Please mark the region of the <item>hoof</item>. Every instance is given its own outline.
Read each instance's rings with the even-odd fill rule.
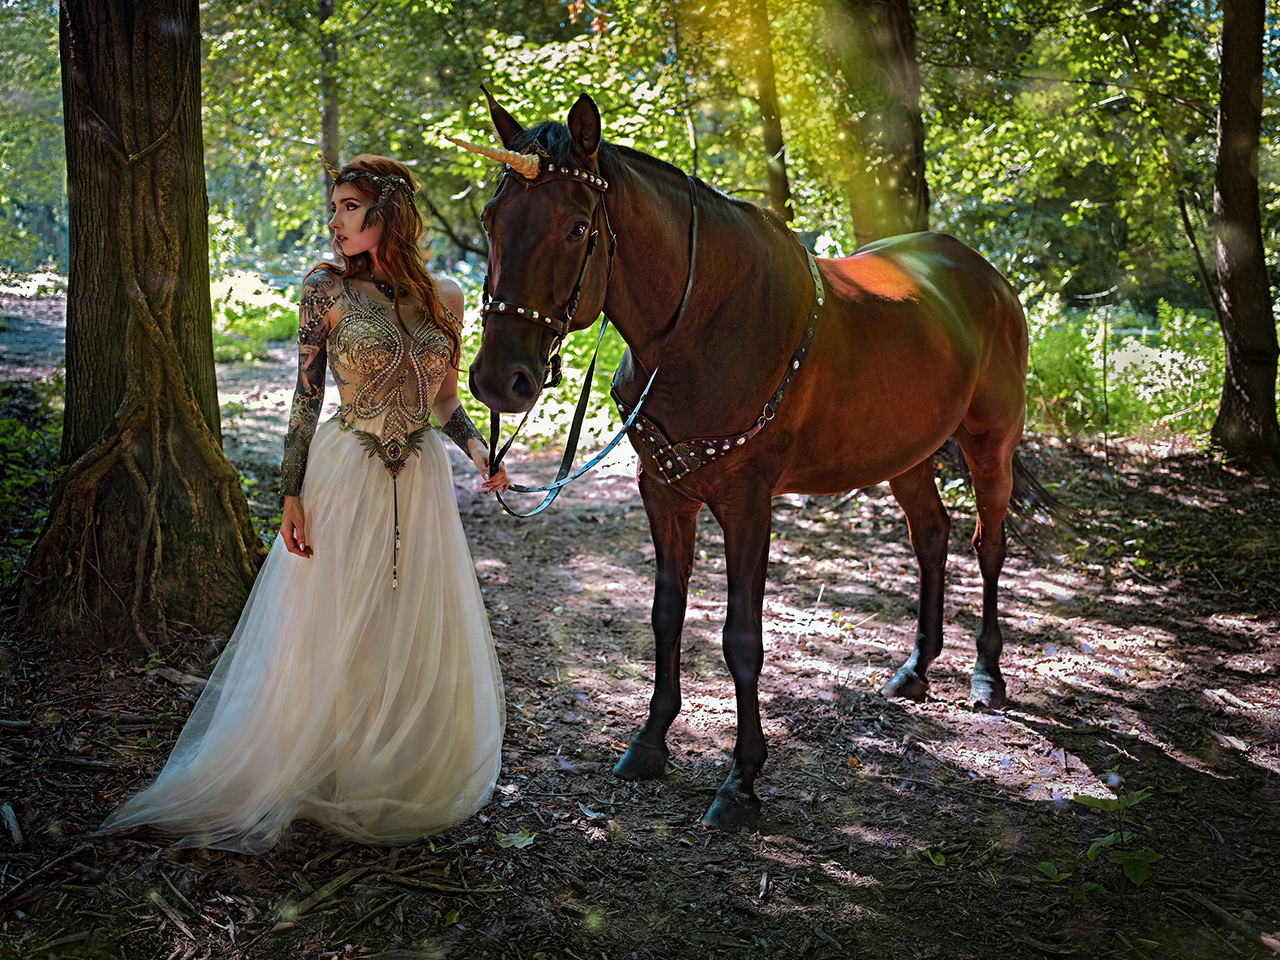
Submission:
[[[753,825],[759,817],[761,804],[756,796],[723,796],[718,793],[716,799],[701,820],[703,824],[722,831],[733,831]]]
[[[920,677],[910,667],[904,666],[899,668],[893,677],[882,689],[882,693],[888,697],[898,697],[921,701],[926,700],[928,689],[928,681]]]
[[[664,775],[669,751],[664,745],[661,749],[650,747],[633,740],[613,769],[614,776],[629,781],[659,779]]]
[[[971,683],[970,696],[970,701],[976,708],[994,710],[1003,709],[1007,703],[1006,685],[1001,675],[997,672],[993,675],[980,667],[975,666]]]

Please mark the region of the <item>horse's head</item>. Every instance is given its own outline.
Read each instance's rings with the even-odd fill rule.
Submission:
[[[603,309],[613,242],[604,205],[607,184],[597,173],[597,156],[601,141],[600,115],[594,102],[584,93],[569,111],[567,124],[545,122],[526,130],[486,92],[491,116],[505,150],[466,147],[506,162],[496,193],[482,212],[489,243],[487,297],[482,316],[484,326],[481,347],[470,366],[470,392],[496,412],[522,412],[533,406],[544,384],[552,356],[567,333],[589,326]]]

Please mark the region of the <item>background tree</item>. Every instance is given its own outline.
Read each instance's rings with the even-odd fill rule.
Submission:
[[[62,273],[66,270],[67,231],[62,140],[62,112],[57,53],[57,25],[48,7],[33,0],[14,0],[0,9],[0,152],[0,269],[29,272],[47,264]]]
[[[21,598],[21,615],[52,633],[112,642],[132,637],[147,650],[174,625],[212,632],[235,623],[263,553],[251,525],[238,474],[222,454],[213,367],[199,78],[200,48],[196,0],[66,0],[61,7],[61,54],[66,132],[71,259],[67,317],[67,393],[62,459],[68,470],[56,488],[47,526],[28,563]]]
[[[1273,469],[1280,469],[1280,431],[1276,410],[1277,336],[1262,236],[1258,184],[1263,85],[1264,0],[1224,0],[1217,166],[1214,205],[1217,228],[1217,270],[1222,293],[1221,325],[1226,349],[1226,364],[1222,397],[1211,435],[1229,454],[1268,464]]]
[[[749,42],[751,58],[754,66],[756,97],[762,121],[762,137],[766,162],[769,204],[775,213],[786,223],[794,219],[787,173],[785,143],[776,84],[768,6],[766,0],[748,0]]]
[[[925,174],[925,135],[920,102],[920,76],[917,58],[914,16],[908,0],[832,0],[826,8],[827,40],[834,110],[845,156],[850,208],[858,247],[878,238],[928,229],[929,192]]]

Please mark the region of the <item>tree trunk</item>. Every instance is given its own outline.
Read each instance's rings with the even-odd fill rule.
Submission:
[[[913,18],[909,0],[831,0],[827,7],[827,48],[836,87],[835,107],[845,148],[848,197],[858,246],[882,237],[928,229],[929,192],[925,175],[924,131],[920,105],[920,82]]]
[[[1225,377],[1219,409],[1211,432],[1212,440],[1230,455],[1273,469],[1280,469],[1280,427],[1277,422],[1276,386],[1278,345],[1261,230],[1258,175],[1263,79],[1263,43],[1265,0],[1224,0],[1217,169],[1214,200],[1218,278],[1222,294],[1220,319],[1225,345]]]
[[[784,222],[789,223],[794,218],[785,159],[785,148],[775,81],[775,72],[772,54],[772,39],[766,0],[749,0],[749,12],[751,24],[750,40],[758,90],[758,103],[763,125],[763,141],[767,165],[767,182],[771,208]]]
[[[24,573],[19,613],[47,635],[107,644],[134,640],[150,651],[172,624],[208,633],[234,625],[263,556],[236,471],[222,454],[211,336],[207,223],[200,102],[200,44],[197,0],[63,0],[60,19],[70,231],[70,275],[67,308],[67,391],[62,458],[68,469],[54,491],[49,519]]]
[[[325,24],[335,11],[335,0],[319,0],[317,8],[320,36],[321,153],[326,163],[337,170],[340,164],[339,137],[339,84],[337,75],[338,51],[334,32],[326,28]],[[327,223],[330,213],[329,207],[331,182],[327,172],[321,170],[321,223]],[[321,230],[320,235],[327,239],[328,230]]]

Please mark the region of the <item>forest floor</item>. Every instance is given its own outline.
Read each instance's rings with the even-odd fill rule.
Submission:
[[[996,713],[971,710],[966,694],[981,593],[963,484],[943,483],[954,518],[944,647],[926,703],[886,700],[878,691],[914,640],[917,575],[902,516],[884,485],[843,497],[777,498],[768,573],[761,703],[770,756],[757,785],[764,812],[755,827],[729,834],[698,823],[728,769],[735,736],[734,690],[718,648],[726,595],[722,534],[704,510],[683,641],[683,711],[670,733],[671,763],[663,781],[623,783],[610,770],[646,714],[652,675],[653,548],[628,461],[580,481],[540,518],[516,521],[474,494],[475,475],[457,461],[458,502],[488,607],[506,690],[507,730],[501,775],[491,805],[454,829],[401,849],[368,848],[303,822],[263,857],[170,847],[149,833],[93,836],[104,815],[158,772],[209,670],[217,638],[175,638],[159,663],[116,649],[66,654],[27,639],[11,619],[0,640],[0,958],[513,958],[781,958],[1266,957],[1280,951],[1280,486],[1202,454],[1163,455],[1151,445],[1028,437],[1022,456],[1076,513],[1077,540],[1064,540],[1055,559],[1014,544],[1001,585],[1009,707]],[[272,363],[219,367],[229,455],[251,479],[256,511],[271,513],[292,364],[283,349]],[[4,416],[30,414],[28,382],[57,361],[7,352],[0,333]],[[552,473],[553,452],[515,452],[511,470],[520,479]],[[1139,887],[1124,878],[1129,871],[1150,870]],[[1121,829],[1125,844],[1093,847]]]

